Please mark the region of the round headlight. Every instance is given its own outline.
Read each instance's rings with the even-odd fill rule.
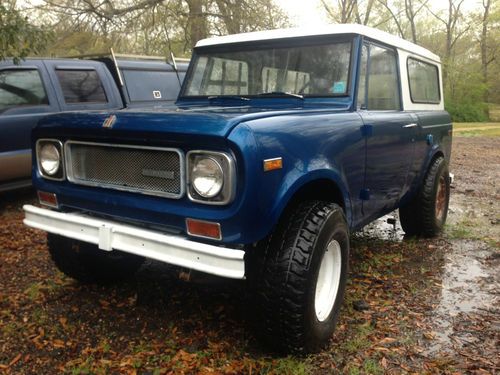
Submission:
[[[200,195],[205,198],[213,198],[221,192],[223,185],[223,171],[221,165],[214,159],[209,157],[205,157],[197,160],[194,164],[191,174],[191,178],[194,190]]]
[[[60,154],[58,148],[53,144],[49,143],[42,146],[39,153],[39,157],[40,165],[44,173],[51,176],[57,173],[59,169],[60,165]]]

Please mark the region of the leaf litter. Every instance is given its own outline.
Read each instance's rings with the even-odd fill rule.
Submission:
[[[397,213],[393,213],[353,235],[348,288],[342,313],[330,345],[321,352],[307,357],[279,356],[265,351],[257,341],[248,325],[248,307],[245,283],[203,276],[190,283],[179,280],[173,267],[151,261],[147,262],[132,281],[118,285],[102,286],[81,285],[58,272],[47,254],[45,233],[23,226],[22,204],[35,202],[35,194],[30,190],[0,195],[0,372],[11,374],[69,373],[74,374],[328,374],[462,374],[499,374],[500,319],[498,310],[499,272],[499,198],[497,183],[500,179],[496,138],[455,138],[452,171],[455,175],[448,226],[443,237],[427,240],[406,239],[397,222]]]

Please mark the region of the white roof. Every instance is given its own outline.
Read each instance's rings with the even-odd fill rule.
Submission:
[[[198,41],[195,47],[200,47],[224,44],[281,39],[312,36],[346,34],[359,34],[381,42],[407,51],[437,62],[441,62],[439,56],[422,47],[401,38],[380,30],[359,24],[335,24],[325,26],[310,28],[299,28],[279,29],[236,34],[205,39]]]

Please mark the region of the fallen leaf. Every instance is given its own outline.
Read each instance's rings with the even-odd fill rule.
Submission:
[[[22,356],[23,355],[19,353],[17,356],[12,359],[8,366],[10,367],[17,363],[21,358]]]

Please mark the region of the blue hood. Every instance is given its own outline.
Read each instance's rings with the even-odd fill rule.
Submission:
[[[59,133],[69,137],[76,136],[85,138],[87,137],[102,136],[107,138],[126,134],[131,137],[138,136],[146,138],[158,134],[166,133],[183,137],[196,136],[227,137],[233,128],[241,122],[262,118],[286,115],[302,115],[300,114],[322,111],[344,111],[348,109],[342,106],[325,108],[324,106],[311,108],[289,106],[268,108],[261,107],[192,107],[182,108],[176,107],[109,111],[89,112],[69,112],[47,116],[40,121],[34,133],[46,135]],[[111,128],[103,128],[103,122],[111,115],[116,115],[116,120]]]

